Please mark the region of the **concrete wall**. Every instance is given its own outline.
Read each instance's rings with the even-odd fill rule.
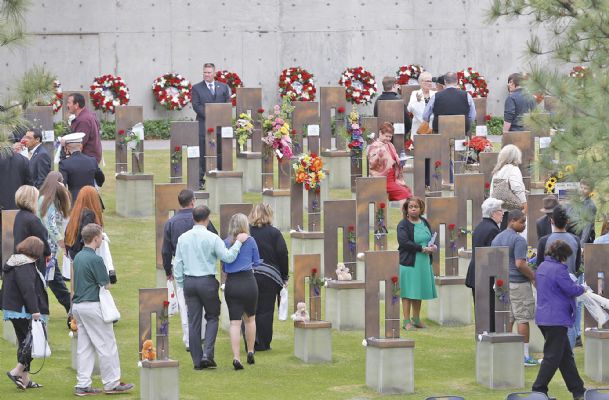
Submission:
[[[342,70],[347,66],[361,65],[373,72],[379,81],[386,75],[394,75],[399,66],[412,63],[421,64],[435,75],[472,66],[486,77],[490,85],[489,112],[502,114],[508,74],[522,69],[522,57],[531,28],[526,20],[506,21],[490,25],[485,23],[484,14],[491,0],[255,0],[251,1],[237,0],[40,0],[33,3],[27,18],[30,45],[22,50],[0,50],[0,91],[4,92],[26,68],[39,64],[56,73],[64,89],[87,89],[95,76],[106,73],[119,74],[124,78],[131,92],[131,105],[144,105],[145,118],[183,118],[195,115],[190,107],[182,112],[166,112],[156,106],[150,89],[153,79],[165,72],[179,72],[195,83],[201,80],[203,62],[211,61],[221,68],[237,72],[248,87],[263,87],[265,108],[277,101],[277,78],[284,67],[301,65],[315,75],[317,86],[336,85]]]

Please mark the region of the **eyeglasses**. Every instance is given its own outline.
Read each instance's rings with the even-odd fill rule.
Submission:
[[[432,83],[432,80],[424,80],[421,82],[428,83]]]

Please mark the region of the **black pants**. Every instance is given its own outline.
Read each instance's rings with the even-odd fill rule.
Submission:
[[[218,327],[220,311],[220,300],[218,295],[219,283],[213,274],[201,277],[185,276],[184,283],[184,294],[188,312],[189,334],[189,347],[192,360],[195,367],[200,366],[202,358],[213,359]],[[206,328],[205,333],[205,350],[201,345],[201,329],[202,313],[203,307],[205,310]]]
[[[55,265],[54,276],[53,280],[48,282],[49,287],[59,302],[65,309],[68,314],[70,310],[70,291],[68,290],[58,266],[57,260],[55,260]]]
[[[538,375],[532,387],[532,390],[547,394],[548,390],[548,385],[555,373],[557,369],[559,369],[567,387],[574,397],[581,396],[585,393],[584,383],[578,372],[573,353],[570,346],[567,334],[567,327],[557,326],[539,326],[540,329],[545,339],[544,348],[544,355]]]
[[[24,370],[27,372],[30,370],[30,365],[32,360],[31,353],[31,346],[28,352],[24,353],[23,346],[25,339],[31,328],[31,320],[24,318],[17,318],[15,319],[10,319],[13,325],[14,329],[17,339],[18,343],[17,356],[17,361],[25,366]]]
[[[281,289],[276,282],[266,277],[259,274],[255,274],[258,287],[258,303],[256,313],[256,334],[255,351],[261,351],[270,350],[273,333],[274,310],[278,294]]]

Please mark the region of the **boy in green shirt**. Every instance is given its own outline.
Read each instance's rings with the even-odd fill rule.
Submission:
[[[101,389],[91,387],[92,382],[91,377],[93,371],[96,352],[99,359],[101,377],[105,393],[121,393],[132,389],[134,385],[120,382],[120,362],[112,323],[104,322],[99,301],[99,289],[102,285],[108,289],[110,285],[109,277],[102,258],[95,254],[95,250],[100,247],[103,239],[101,226],[94,224],[88,224],[83,228],[81,233],[85,246],[77,255],[73,262],[74,269],[73,278],[74,289],[72,311],[78,325],[77,360],[77,382],[74,393],[77,396],[86,396],[102,393]]]

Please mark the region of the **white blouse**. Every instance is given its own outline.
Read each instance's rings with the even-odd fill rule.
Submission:
[[[412,122],[411,135],[416,135],[418,129],[423,121],[423,115],[426,105],[423,95],[422,89],[419,89],[412,92],[408,103],[407,110],[413,114]],[[437,92],[430,90],[429,93],[430,98]],[[433,120],[431,118],[429,124],[431,125]],[[418,94],[420,97],[420,102],[417,98]]]
[[[495,179],[507,179],[509,183],[511,189],[513,193],[517,196],[521,203],[526,203],[526,191],[521,171],[518,167],[512,164],[506,164],[498,171],[493,175],[491,183],[490,192],[491,194],[493,191],[493,184]]]

